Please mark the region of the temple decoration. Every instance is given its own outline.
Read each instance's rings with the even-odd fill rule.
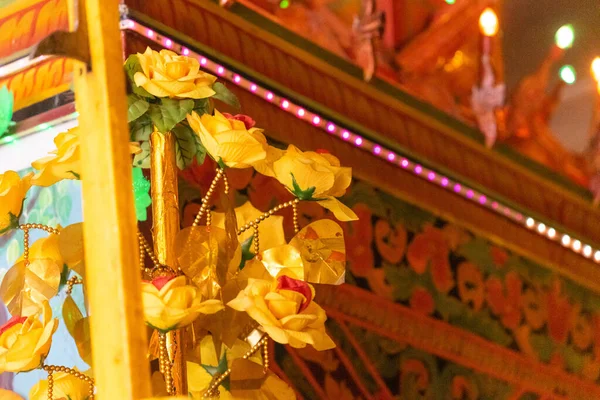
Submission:
[[[494,72],[491,62],[491,54],[492,38],[496,36],[499,30],[499,23],[498,18],[493,9],[487,7],[481,15],[479,20],[479,24],[482,36],[481,67],[482,72],[481,83],[479,87],[474,87],[472,94],[472,104],[479,128],[483,133],[485,137],[485,143],[487,147],[492,147],[496,140],[498,128],[496,118],[496,110],[503,106],[505,98],[505,91],[506,89],[504,84],[496,84]]]
[[[252,387],[256,393],[277,393],[277,398],[294,398],[294,392],[269,369],[269,340],[299,348],[311,346],[320,352],[336,346],[325,330],[326,312],[315,302],[315,284],[339,285],[344,282],[346,255],[342,227],[327,218],[301,227],[297,208],[301,202],[312,202],[328,209],[341,221],[357,220],[356,214],[338,200],[351,183],[351,169],[340,166],[339,159],[325,151],[303,152],[291,145],[285,150],[271,146],[252,118],[218,111],[214,104],[240,107],[236,97],[214,76],[200,70],[200,60],[165,50],[157,52],[149,48],[142,54],[131,55],[124,64],[129,81],[128,118],[132,142],[129,146],[134,166],[149,169],[153,217],[153,242],[138,232],[144,321],[154,331],[148,353],[150,360],[158,359],[156,392],[208,399],[218,398],[221,390],[236,398],[234,387]],[[22,177],[10,170],[0,176],[0,233],[21,229],[24,233],[24,256],[8,271],[0,287],[0,295],[13,317],[0,328],[0,372],[17,372],[43,369],[49,376],[31,389],[31,399],[93,399],[96,385],[91,372],[45,363],[58,322],[52,318],[48,302],[59,293],[66,293],[62,313],[82,359],[91,365],[89,334],[89,309],[80,309],[70,296],[74,286],[87,280],[83,260],[82,223],[57,228],[35,223],[21,224],[22,204],[31,186],[51,186],[63,180],[84,179],[80,166],[79,133],[76,129],[57,135],[55,153],[32,164],[36,172]],[[228,171],[253,169],[280,182],[293,198],[263,213],[249,206],[233,209]],[[200,165],[209,158],[217,165],[214,177],[191,227],[180,231],[177,190],[177,171],[193,164]],[[134,168],[134,190],[144,216],[148,201],[148,186],[141,168]],[[291,209],[295,234],[289,243],[283,238],[283,217],[276,215],[283,209]],[[49,236],[30,244],[30,231],[43,229]],[[212,348],[216,355],[216,368],[208,355]],[[208,379],[200,379],[200,368],[208,371]]]
[[[362,13],[360,17],[355,17],[353,25],[353,31],[355,35],[356,59],[358,63],[363,69],[363,76],[365,81],[371,80],[377,68],[377,55],[376,46],[384,31],[385,17],[384,13],[376,10],[376,0],[362,0]]]

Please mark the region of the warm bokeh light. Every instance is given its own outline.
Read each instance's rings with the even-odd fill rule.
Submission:
[[[592,74],[595,80],[599,83],[600,83],[600,57],[596,57],[593,61],[591,67]]]
[[[454,4],[455,4],[456,0],[445,0],[446,3],[451,5]]]
[[[573,66],[569,65],[565,65],[559,70],[560,77],[564,82],[570,85],[575,83],[576,81],[576,72]]]
[[[479,20],[479,24],[481,32],[486,36],[490,37],[494,36],[498,33],[499,27],[499,22],[496,12],[491,8],[486,8],[481,15]]]
[[[575,34],[572,24],[567,24],[569,25],[564,25],[557,30],[555,37],[555,42],[558,47],[562,49],[566,49],[572,46],[575,38]]]

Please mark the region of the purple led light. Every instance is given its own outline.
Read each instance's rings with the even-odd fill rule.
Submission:
[[[252,84],[250,88],[251,92],[256,92],[257,90],[257,86],[256,84]]]
[[[217,69],[217,74],[222,75],[224,75],[225,71],[224,67],[220,66]]]
[[[273,93],[269,92],[266,95],[266,99],[270,101],[272,101],[274,97]]]
[[[499,206],[497,202],[493,201],[495,202],[492,202],[492,208],[494,209],[498,209]]]
[[[409,161],[405,158],[403,158],[401,162],[402,169],[403,168],[407,168],[409,165]]]
[[[348,131],[344,131],[342,134],[342,138],[345,140],[348,140],[350,137],[350,133]]]
[[[182,48],[182,54],[186,56],[188,56],[190,52],[190,50],[186,48]]]
[[[377,155],[379,155],[381,152],[381,147],[379,146],[375,146],[373,149],[373,153]]]
[[[321,121],[320,117],[315,115],[312,120],[313,124],[315,125],[319,125]]]
[[[146,32],[146,34],[149,38],[153,38],[154,36],[154,32],[151,30],[149,28]]]
[[[327,126],[327,131],[331,133],[333,133],[335,130],[336,129],[334,124],[330,123]]]
[[[435,178],[435,173],[432,171],[430,171],[427,176],[429,181],[433,181]]]
[[[171,48],[173,44],[172,40],[168,39],[165,40],[165,45],[167,48]]]
[[[281,103],[281,107],[285,109],[288,109],[290,104],[289,105],[289,101],[285,100],[284,99]]]
[[[473,198],[474,194],[473,190],[468,190],[466,194],[466,197],[470,199]]]
[[[207,59],[203,57],[200,60],[200,64],[204,66],[207,64]]]
[[[390,152],[387,156],[387,158],[389,161],[393,161],[395,158],[396,157],[395,154]]]
[[[241,81],[241,77],[239,75],[235,75],[234,80],[234,82],[239,84]]]
[[[418,165],[416,165],[414,169],[414,172],[417,174],[421,174],[422,170],[423,170],[422,166]]]
[[[444,177],[441,180],[441,185],[444,187],[448,186],[449,182],[448,178]]]
[[[479,203],[483,205],[484,204],[486,204],[487,200],[486,196],[482,195],[479,198]]]
[[[300,107],[297,111],[297,115],[300,117],[303,117],[305,114],[305,110],[301,108]]]
[[[361,146],[363,142],[363,139],[359,137],[355,139],[355,143],[357,146]]]
[[[462,189],[460,183],[459,185],[458,183],[454,185],[454,191],[457,193],[459,193],[461,190]]]

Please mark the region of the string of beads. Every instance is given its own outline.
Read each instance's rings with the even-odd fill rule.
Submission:
[[[63,372],[71,375],[88,383],[89,385],[89,395],[88,400],[93,400],[94,398],[95,382],[92,378],[80,372],[70,368],[64,366],[44,365],[43,368],[48,374],[48,391],[47,395],[49,400],[54,400],[53,391],[54,382],[54,378],[53,374],[56,372]]]

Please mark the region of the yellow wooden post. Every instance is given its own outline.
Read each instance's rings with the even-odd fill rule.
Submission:
[[[146,331],[142,315],[140,284],[140,273],[136,235],[136,224],[132,186],[131,161],[128,150],[129,134],[126,115],[127,106],[119,23],[118,0],[79,0],[79,7],[85,7],[91,57],[91,71],[87,72],[83,67],[76,72],[75,81],[76,103],[80,118],[84,227],[86,266],[86,284],[91,313],[91,336],[93,356],[93,368],[98,400],[118,400],[139,399],[151,396]]]

